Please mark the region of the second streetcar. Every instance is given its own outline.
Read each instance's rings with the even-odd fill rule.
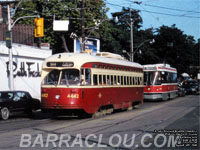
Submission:
[[[177,97],[178,93],[177,75],[177,71],[176,68],[174,68],[167,64],[154,64],[152,65],[144,65],[144,99],[149,100],[166,100],[171,99]]]

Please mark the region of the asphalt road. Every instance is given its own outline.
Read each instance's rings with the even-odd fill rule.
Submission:
[[[119,112],[99,118],[91,119],[79,119],[75,117],[71,117],[63,116],[51,118],[50,114],[41,114],[40,112],[36,112],[34,118],[31,119],[26,116],[21,114],[13,116],[8,121],[0,121],[0,150],[9,149],[9,150],[16,149],[72,149],[76,150],[81,149],[95,149],[153,149],[199,149],[199,123],[200,115],[199,111],[200,101],[199,95],[186,95],[188,96],[175,98],[177,99],[161,102],[146,102],[138,108],[128,111],[123,111]],[[175,144],[173,143],[173,139],[175,139]]]

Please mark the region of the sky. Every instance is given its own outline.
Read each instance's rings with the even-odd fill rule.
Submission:
[[[110,8],[108,15],[110,18],[112,12],[118,12],[122,10],[122,7],[129,7],[133,9],[137,9],[141,10],[140,14],[143,20],[142,29],[145,29],[153,27],[154,28],[158,28],[163,25],[171,27],[174,23],[178,29],[182,30],[184,34],[190,35],[194,37],[195,40],[198,40],[200,37],[200,0],[137,0],[137,2],[141,2],[141,4],[135,4],[136,0],[106,0],[107,7]]]

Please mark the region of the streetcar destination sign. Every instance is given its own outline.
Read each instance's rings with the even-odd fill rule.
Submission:
[[[74,63],[72,62],[47,62],[47,67],[73,67],[74,65]]]

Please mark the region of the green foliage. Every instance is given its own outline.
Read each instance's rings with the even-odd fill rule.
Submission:
[[[123,8],[120,12],[116,12],[112,14],[112,18],[118,17],[118,22],[108,19],[106,13],[108,10],[104,0],[85,0],[84,18],[84,22],[83,26],[85,27],[84,33],[86,37],[95,37],[100,39],[101,43],[101,51],[106,51],[116,53],[123,55],[129,59],[129,55],[121,53],[123,49],[130,53],[130,18],[134,20],[133,27],[134,58],[134,61],[144,64],[167,63],[178,69],[178,73],[180,74],[184,72],[197,74],[198,70],[191,66],[199,66],[200,38],[197,44],[193,37],[185,34],[174,25],[170,27],[164,25],[157,29],[149,28],[151,29],[142,30],[142,19],[139,14],[140,12],[135,10],[131,10],[127,8]],[[72,32],[81,37],[81,14],[82,0],[22,0],[22,2],[19,6],[13,19],[15,19],[21,16],[26,16],[39,15],[45,19],[44,27],[45,35],[41,41],[50,43],[56,53],[63,52],[63,42],[61,37],[65,37],[68,46],[71,52],[72,50],[72,39],[69,37]],[[53,19],[54,15],[56,20],[70,20],[69,31],[67,32],[53,32]],[[18,23],[30,24],[34,24],[32,18],[20,20]],[[154,43],[148,42],[154,38]],[[99,27],[95,25],[99,23]]]
[[[174,25],[170,26],[172,27],[162,26],[158,29],[157,30],[157,35],[155,35],[155,41],[154,47],[156,50],[156,55],[159,56],[158,63],[160,63],[164,62],[169,64],[176,68],[177,68],[179,74],[186,72],[190,74],[192,73],[190,68],[191,68],[192,65],[194,65],[195,57],[199,59],[199,55],[198,55],[196,50],[195,49],[195,41],[193,37],[185,34],[183,34],[183,32]]]
[[[76,33],[79,37],[81,33],[81,8],[81,0],[22,0],[22,1],[19,6],[14,17],[14,19],[15,19],[22,16],[27,16],[40,15],[40,17],[44,17],[44,21],[45,35],[42,39],[43,42],[47,42],[51,44],[54,48],[59,49],[63,47],[60,46],[60,36],[65,35],[66,40],[71,40],[69,37],[71,33],[72,32]],[[85,28],[90,28],[88,27],[95,26],[96,21],[104,19],[106,17],[106,13],[107,9],[103,0],[86,0],[84,12],[85,14],[85,19],[84,24]],[[71,29],[67,32],[54,32],[53,29],[53,19],[54,15],[56,20],[69,20],[70,22],[69,29]],[[34,23],[33,19],[28,18],[30,19],[24,19],[18,22],[18,23],[29,24],[34,24]],[[91,32],[89,30],[85,30],[85,35],[87,35]]]
[[[142,22],[141,16],[140,18],[139,13],[138,11],[123,8],[121,12],[116,12],[112,14],[113,18],[118,18],[118,21],[116,22],[112,20],[112,21],[107,22],[101,26],[103,27],[101,28],[100,29],[101,50],[103,51],[106,51],[122,54],[122,50],[130,51],[130,17],[134,20],[134,24],[133,29],[135,33],[141,26]],[[126,54],[127,58],[128,60],[128,56]]]

